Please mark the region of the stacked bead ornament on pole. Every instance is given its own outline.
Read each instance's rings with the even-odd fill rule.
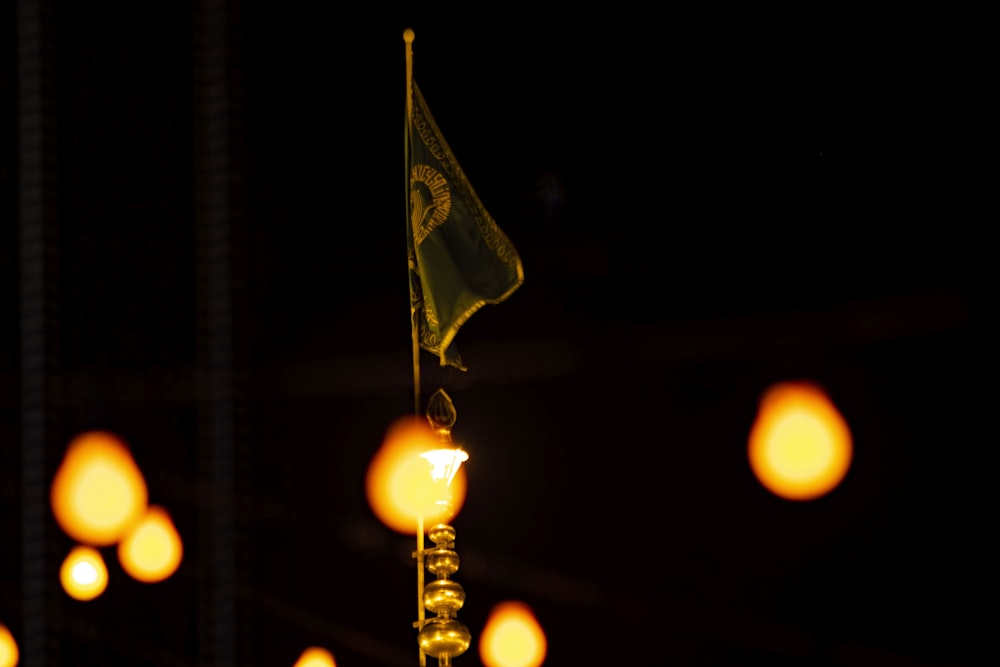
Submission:
[[[460,559],[455,547],[456,530],[446,523],[436,523],[426,533],[434,547],[424,550],[424,522],[418,521],[417,550],[413,554],[418,566],[418,621],[414,624],[418,631],[421,665],[425,665],[425,655],[437,658],[439,666],[451,666],[453,658],[465,654],[471,643],[471,633],[466,625],[457,620],[456,615],[466,601],[464,587],[450,578],[459,569]],[[452,400],[441,388],[428,401],[426,416],[440,443],[440,448],[421,455],[432,464],[432,477],[446,488],[462,463],[468,459],[468,454],[453,444],[450,431],[457,417]],[[443,493],[439,503],[442,507],[442,516],[452,516],[447,493]],[[437,578],[425,585],[425,570]],[[435,615],[428,618],[425,611]]]

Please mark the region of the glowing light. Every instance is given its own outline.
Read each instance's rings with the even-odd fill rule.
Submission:
[[[162,581],[172,575],[180,565],[183,553],[182,541],[168,513],[160,506],[150,506],[146,514],[124,537],[118,546],[118,557],[125,571],[135,579],[142,582],[151,583]]]
[[[490,611],[479,645],[480,656],[485,667],[538,667],[543,664],[547,651],[547,641],[544,633],[531,609],[522,602],[509,601],[498,604]]]
[[[317,647],[312,647],[306,649],[295,664],[294,667],[337,667],[332,655],[328,650]]]
[[[366,479],[366,491],[369,503],[378,518],[388,527],[402,534],[416,534],[418,519],[423,519],[425,525],[448,521],[458,513],[465,499],[467,482],[464,468],[459,468],[451,484],[436,482],[431,475],[432,466],[421,454],[440,449],[441,444],[426,421],[409,416],[396,421],[388,430],[382,445],[369,464]]]
[[[849,468],[853,453],[852,439],[848,425],[828,397],[819,387],[807,382],[787,382],[773,386],[764,395],[749,439],[748,452],[751,467],[758,480],[773,493],[788,500],[809,500],[827,494],[843,480]]]
[[[94,546],[105,546],[115,543],[145,511],[148,497],[145,480],[125,444],[112,434],[104,432],[89,432],[80,435],[71,442],[54,479],[51,491],[51,504],[56,520],[65,532],[76,541]]]
[[[60,569],[60,581],[66,593],[75,599],[83,601],[89,601],[101,595],[106,588],[108,581],[108,573],[104,562],[99,552],[92,548],[84,546],[76,546],[70,552],[64,561]]]
[[[444,448],[424,452],[419,455],[431,465],[430,476],[436,481],[450,485],[460,468],[461,464],[469,458],[468,453],[456,448]]]
[[[72,566],[71,575],[74,582],[82,586],[91,587],[99,581],[99,573],[96,567],[93,563],[86,561],[81,561],[76,563]]]
[[[16,667],[19,660],[19,652],[17,644],[12,634],[6,626],[0,623],[0,667]]]

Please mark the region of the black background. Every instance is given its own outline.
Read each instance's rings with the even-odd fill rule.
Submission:
[[[237,458],[234,587],[236,665],[291,665],[307,645],[325,645],[343,667],[416,664],[413,542],[379,524],[364,499],[364,471],[391,420],[412,411],[403,178],[404,27],[414,28],[414,77],[480,198],[523,255],[526,282],[507,302],[478,312],[457,336],[468,372],[441,369],[423,352],[424,396],[444,386],[459,410],[454,436],[470,451],[468,500],[455,522],[468,601],[459,616],[478,638],[491,606],[512,598],[531,604],[549,638],[548,665],[981,665],[990,653],[991,555],[992,348],[994,207],[986,205],[985,89],[975,17],[629,11],[559,14],[484,4],[455,13],[389,7],[337,10],[237,2],[227,9],[226,75],[232,188],[234,410]],[[71,543],[48,518],[48,660],[63,665],[210,665],[202,640],[214,616],[205,603],[213,551],[205,527],[213,511],[198,383],[201,348],[197,138],[205,120],[197,83],[201,54],[194,29],[203,3],[145,6],[44,3],[49,8],[54,196],[48,362],[50,465],[75,433],[101,427],[125,437],[147,477],[152,501],[169,508],[186,543],[185,561],[172,579],[152,587],[129,580],[109,549],[110,588],[96,601],[78,604],[60,593],[53,577]],[[2,21],[2,270],[3,488],[0,618],[17,636],[21,627],[20,400],[18,206],[18,13],[8,6]],[[807,378],[825,387],[852,427],[856,457],[845,481],[829,495],[806,504],[778,500],[756,482],[745,459],[746,440],[761,393],[774,382]],[[480,664],[476,643],[456,664]]]

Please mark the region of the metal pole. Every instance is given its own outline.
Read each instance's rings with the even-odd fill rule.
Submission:
[[[417,591],[418,613],[417,631],[419,632],[423,627],[426,619],[423,598],[425,583],[424,535],[424,526],[423,517],[418,518],[416,541],[417,539],[417,550],[415,555],[417,560]],[[426,663],[426,655],[421,647],[419,650],[419,663],[420,667],[425,667]]]

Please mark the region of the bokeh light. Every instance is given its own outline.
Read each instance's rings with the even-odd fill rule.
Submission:
[[[305,650],[293,667],[337,667],[332,655],[328,650],[318,647],[310,647]]]
[[[142,582],[151,583],[162,581],[172,575],[180,565],[183,554],[183,544],[170,516],[161,506],[150,506],[146,514],[122,539],[118,546],[118,557],[125,571],[135,579]]]
[[[0,667],[16,667],[19,660],[19,650],[16,642],[12,634],[4,624],[0,623]]]
[[[98,551],[90,547],[79,545],[70,550],[60,569],[60,581],[66,593],[75,599],[83,601],[89,601],[101,595],[106,588],[108,581],[108,574],[106,566],[102,557]]]
[[[464,467],[460,468],[449,486],[435,482],[430,474],[430,464],[419,454],[441,447],[440,443],[427,421],[413,417],[405,417],[394,422],[387,431],[385,439],[369,465],[366,478],[366,491],[369,503],[376,516],[388,527],[400,533],[416,535],[418,520],[422,519],[425,525],[448,521],[457,514],[465,500],[467,481]]]
[[[494,606],[487,619],[479,644],[480,657],[486,667],[538,667],[543,664],[547,651],[547,642],[545,634],[529,606],[522,602],[508,601]]]
[[[51,492],[52,511],[61,528],[76,541],[94,546],[105,546],[115,543],[146,511],[148,496],[146,483],[127,446],[117,437],[111,433],[97,431],[80,434],[71,442],[53,481]]]
[[[849,468],[853,453],[851,433],[846,422],[824,391],[811,382],[784,382],[773,386],[763,395],[757,417],[750,434],[748,452],[751,467],[758,480],[770,491],[780,497],[791,500],[810,500],[827,494],[843,480]]]

